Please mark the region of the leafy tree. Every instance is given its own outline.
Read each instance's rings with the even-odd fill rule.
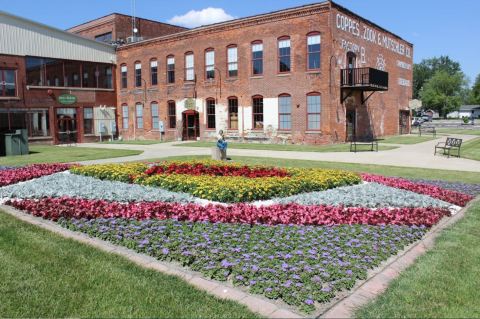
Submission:
[[[462,102],[462,91],[466,84],[465,78],[462,72],[458,72],[452,75],[445,70],[439,70],[430,79],[426,81],[420,93],[420,96],[425,107],[430,108],[439,112],[440,116],[446,117],[448,113],[458,109]]]
[[[454,75],[462,71],[461,70],[460,63],[454,61],[448,56],[440,56],[422,60],[419,64],[415,64],[413,70],[413,94],[416,99],[420,98],[420,92],[425,83],[439,71],[444,71],[451,75]]]
[[[476,79],[474,84],[471,90],[469,99],[468,103],[472,105],[480,105],[480,74],[479,74]]]

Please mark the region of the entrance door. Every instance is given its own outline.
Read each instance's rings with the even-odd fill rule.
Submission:
[[[199,129],[199,113],[195,111],[191,110],[190,110],[183,112],[182,116],[183,124],[183,129],[182,140],[195,140],[200,136]]]
[[[347,142],[352,141],[354,138],[356,134],[356,111],[354,110],[347,110],[346,115],[346,132]]]
[[[351,86],[355,85],[354,84],[354,70],[356,66],[356,57],[355,53],[351,52],[347,52],[347,60],[348,78],[348,84]]]
[[[68,144],[77,143],[78,134],[77,127],[77,113],[75,108],[60,108],[56,110],[56,122],[57,140],[59,144]]]
[[[410,112],[408,111],[400,111],[399,118],[399,128],[400,134],[409,134],[409,128]]]

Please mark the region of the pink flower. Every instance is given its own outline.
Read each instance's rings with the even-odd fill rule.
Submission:
[[[73,165],[67,164],[34,164],[28,166],[5,170],[0,171],[0,186],[5,186],[33,179],[63,171],[67,170]]]

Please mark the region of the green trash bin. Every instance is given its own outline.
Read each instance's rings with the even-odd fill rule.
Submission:
[[[28,130],[26,129],[20,129],[22,130],[17,130],[17,133],[20,132],[20,141],[21,155],[28,155],[29,153],[28,134]]]
[[[5,133],[4,135],[5,151],[5,155],[8,156],[22,155],[21,150],[21,132],[17,131],[14,133]]]

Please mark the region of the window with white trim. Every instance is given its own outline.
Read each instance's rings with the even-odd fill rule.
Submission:
[[[205,65],[206,79],[214,79],[215,77],[215,51],[211,49],[205,52]]]
[[[153,130],[159,130],[159,110],[158,103],[156,102],[152,102],[151,105],[151,114],[152,126],[151,126]]]
[[[194,54],[192,53],[187,53],[185,56],[185,80],[188,81],[193,81],[195,80],[194,67]]]
[[[261,42],[254,42],[252,45],[252,74],[255,75],[262,75],[263,73],[263,43]]]
[[[128,84],[127,70],[127,66],[126,65],[122,65],[121,68],[121,87],[122,89],[126,89]]]
[[[236,46],[231,46],[227,48],[227,59],[228,77],[237,77],[238,75],[238,50]]]
[[[291,114],[292,110],[291,105],[291,97],[292,96],[284,94],[286,95],[280,95],[278,99],[279,111],[279,129],[282,130],[291,130]]]
[[[122,127],[124,130],[128,129],[129,123],[129,109],[127,105],[122,105]]]
[[[321,38],[320,34],[312,34],[307,37],[307,50],[308,58],[307,56],[308,62],[308,70],[316,70],[320,69],[320,62],[321,42]]]
[[[137,103],[136,106],[136,124],[138,129],[142,129],[144,128],[143,115],[143,106],[141,103]]]
[[[279,69],[278,69],[280,73],[287,73],[291,71],[291,45],[290,38],[280,38],[278,42],[278,51]]]
[[[316,93],[312,93],[308,95],[307,96],[307,129],[310,130],[320,130],[321,118],[321,98],[320,94]]]
[[[137,87],[141,87],[142,85],[142,70],[141,63],[135,63],[135,86]]]
[[[156,60],[151,60],[150,63],[150,69],[151,81],[151,85],[157,85],[158,83],[158,61]]]
[[[175,60],[174,56],[171,56],[167,57],[167,83],[172,84],[170,83],[175,83]]]

